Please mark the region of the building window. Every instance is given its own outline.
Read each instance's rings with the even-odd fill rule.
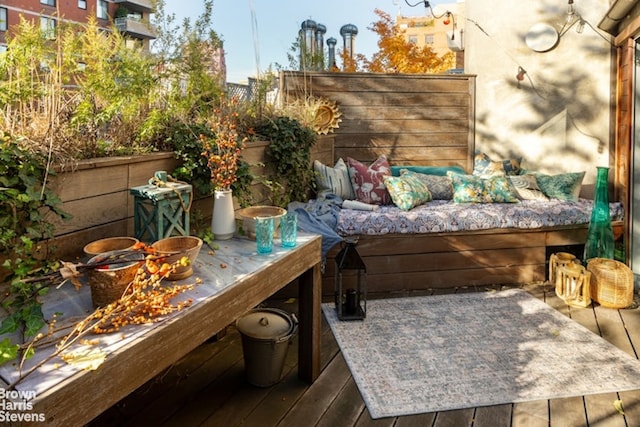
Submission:
[[[42,33],[45,38],[51,40],[55,39],[55,31],[56,23],[55,19],[48,17],[40,16],[40,28]]]
[[[40,3],[46,5],[50,6],[55,7],[55,0],[40,0]]]
[[[416,44],[417,44],[418,39],[416,35],[409,35],[408,38],[409,43]]]
[[[7,25],[7,8],[1,7],[0,8],[0,31],[7,31],[8,26]]]
[[[425,44],[430,45],[434,44],[434,35],[432,34],[428,34],[426,35],[425,36]]]
[[[108,19],[108,4],[106,0],[98,0],[97,5],[97,18],[102,19]]]
[[[78,0],[78,8],[86,10],[87,8],[87,4],[86,0]]]

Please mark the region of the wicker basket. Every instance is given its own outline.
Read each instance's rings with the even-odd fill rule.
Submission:
[[[175,236],[162,239],[152,244],[152,247],[158,250],[158,254],[162,256],[166,256],[165,263],[173,264],[180,260],[184,255],[190,259],[190,264],[186,266],[179,266],[166,278],[170,280],[181,280],[193,275],[192,265],[195,261],[201,249],[203,242],[200,238],[193,236]]]
[[[119,299],[129,285],[134,279],[138,269],[144,260],[144,254],[140,252],[124,251],[113,251],[98,255],[90,259],[88,264],[97,263],[101,263],[112,260],[130,260],[130,262],[121,262],[90,269],[88,272],[88,281],[91,291],[91,297],[94,308],[102,307]]]
[[[591,292],[593,300],[605,307],[614,308],[625,308],[631,305],[633,301],[634,287],[633,273],[625,264],[615,260],[604,258],[593,258],[588,261],[587,268],[591,273]]]

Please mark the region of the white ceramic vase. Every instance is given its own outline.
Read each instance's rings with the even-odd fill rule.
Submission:
[[[227,240],[232,238],[235,232],[236,226],[232,192],[231,190],[216,190],[214,193],[214,202],[212,220],[212,231],[215,240]]]

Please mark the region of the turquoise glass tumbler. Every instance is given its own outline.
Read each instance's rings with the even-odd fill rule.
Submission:
[[[267,254],[272,252],[273,246],[274,224],[274,217],[255,217],[255,228],[257,248],[257,252],[260,254]]]
[[[297,213],[293,212],[289,212],[280,218],[280,224],[281,246],[287,248],[291,248],[296,246],[297,238],[297,222],[298,218]]]

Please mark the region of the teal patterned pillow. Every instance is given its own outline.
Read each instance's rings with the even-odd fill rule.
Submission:
[[[406,211],[432,200],[431,194],[428,188],[417,178],[415,173],[407,172],[400,177],[384,176],[384,183],[395,205],[399,208]]]
[[[550,176],[551,175],[535,174],[538,185],[541,190],[547,197],[567,201],[576,201],[578,200],[585,172],[577,172],[573,173],[567,173]]]
[[[416,177],[423,182],[429,190],[434,200],[451,200],[453,197],[453,189],[450,177],[446,176],[433,175],[414,172]],[[411,171],[402,168],[400,176],[402,176],[406,173]]]
[[[474,156],[474,166],[473,175],[487,177],[497,175],[519,175],[521,167],[520,164],[522,160],[521,158],[513,159],[509,159],[498,161],[493,161],[487,154],[479,152]]]
[[[504,175],[498,175],[485,178],[479,176],[448,173],[448,176],[452,179],[453,191],[453,201],[456,203],[514,203],[519,201],[513,192],[512,188]]]
[[[393,166],[392,164],[391,171],[393,176],[399,176],[402,174],[402,170],[410,170],[408,171],[429,175],[446,176],[447,172],[451,171],[459,173],[464,174],[466,173],[465,169],[459,166],[432,166],[410,165],[399,165]]]

